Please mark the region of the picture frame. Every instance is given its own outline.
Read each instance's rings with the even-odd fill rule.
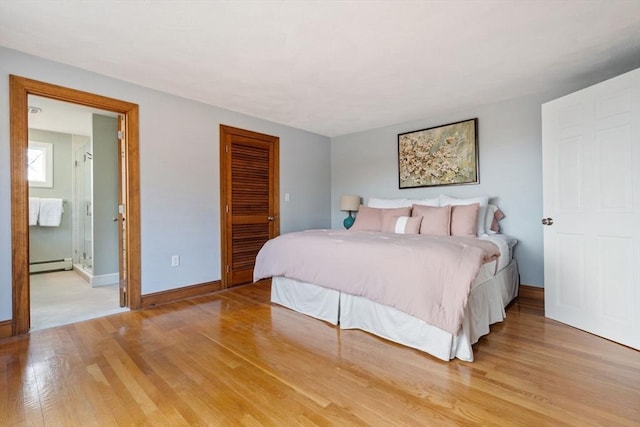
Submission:
[[[53,145],[50,143],[34,141],[28,141],[27,162],[28,181],[30,187],[53,188]]]
[[[400,189],[437,186],[475,184],[479,184],[478,131],[478,118],[471,119],[424,129],[398,134],[398,172]]]

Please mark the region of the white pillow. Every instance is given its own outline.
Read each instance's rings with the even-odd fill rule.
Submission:
[[[479,203],[480,205],[478,213],[477,224],[477,234],[478,236],[486,234],[485,222],[487,211],[489,196],[480,196],[472,198],[458,199],[444,195],[440,195],[440,205],[443,206],[450,205],[454,206],[459,205],[469,205],[475,203]]]
[[[389,199],[370,197],[367,205],[368,207],[377,208],[387,209],[392,208],[396,208],[411,207],[413,203],[405,198],[393,199]]]
[[[494,215],[498,208],[496,205],[488,204],[486,213],[485,222],[485,232],[488,234],[496,234],[496,232],[491,230],[491,228],[493,224]]]
[[[440,196],[430,199],[409,199],[405,198],[391,199],[382,198],[370,197],[367,204],[368,207],[388,209],[389,208],[411,207],[413,204],[436,207],[440,207]]]
[[[410,202],[412,202],[412,205],[418,205],[434,207],[439,207],[441,206],[440,202],[440,198],[438,195],[438,197],[431,199],[410,199]]]

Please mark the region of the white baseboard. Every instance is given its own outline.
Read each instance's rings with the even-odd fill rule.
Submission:
[[[90,281],[91,287],[95,287],[106,286],[120,283],[119,282],[119,273],[114,273],[110,274],[107,274],[90,277]]]
[[[74,266],[74,271],[78,274],[92,287],[98,287],[111,285],[119,283],[119,273],[114,273],[95,276],[90,273],[83,268],[79,265]]]
[[[72,268],[72,258],[64,258],[66,259],[54,260],[50,261],[33,263],[29,265],[29,272],[32,273],[46,272],[50,271],[71,270]]]

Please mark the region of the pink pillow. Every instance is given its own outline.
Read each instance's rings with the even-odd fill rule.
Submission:
[[[480,204],[475,202],[474,204],[464,205],[456,205],[451,207],[451,236],[472,236],[476,237],[477,233],[477,220]]]
[[[440,207],[436,207],[420,205],[413,205],[412,216],[423,217],[420,228],[420,234],[433,235],[442,235],[446,236],[450,235],[451,206]]]
[[[358,211],[354,225],[349,229],[355,231],[382,231],[383,215],[410,216],[411,207],[401,208],[384,209],[380,208],[372,208],[361,205]]]
[[[412,216],[413,217],[392,215],[383,215],[383,221],[382,232],[388,233],[405,234],[419,234],[422,217],[418,217]]]
[[[505,215],[497,206],[493,216],[491,226],[488,228],[495,233],[498,233],[500,230],[499,221],[503,219]]]

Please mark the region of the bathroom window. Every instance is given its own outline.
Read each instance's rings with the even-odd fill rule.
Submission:
[[[47,143],[34,141],[29,141],[27,157],[27,165],[29,186],[34,187],[40,187],[53,188],[53,146],[51,143]]]

